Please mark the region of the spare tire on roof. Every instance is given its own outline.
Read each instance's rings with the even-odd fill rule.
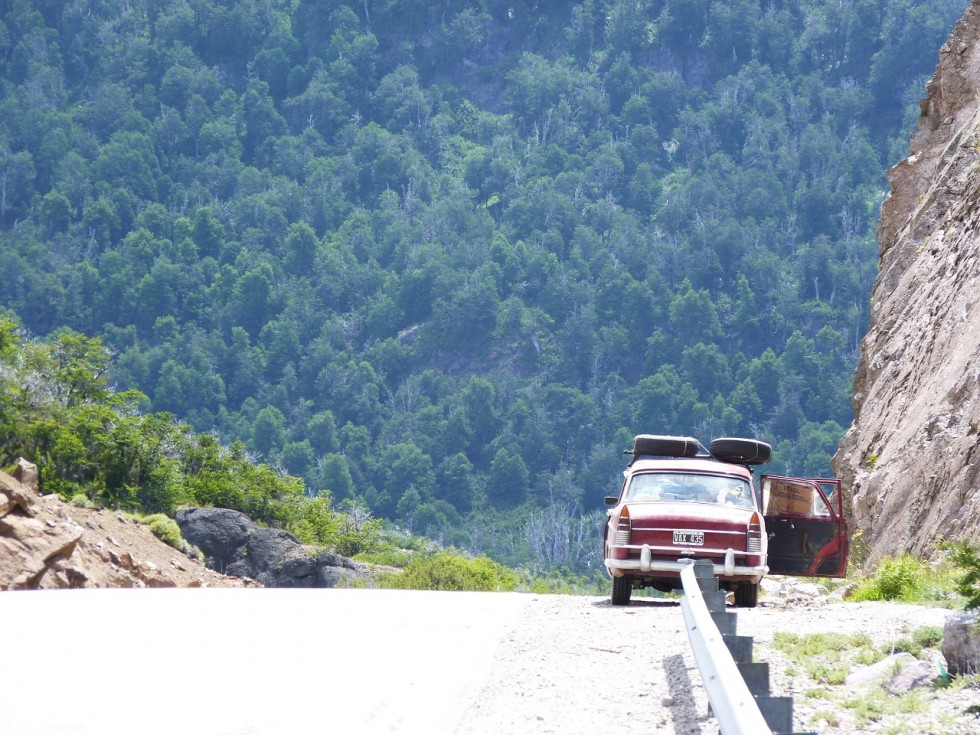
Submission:
[[[712,456],[721,461],[752,465],[761,465],[769,462],[772,454],[772,449],[770,445],[764,442],[752,439],[736,438],[719,438],[712,441],[709,450]]]
[[[633,448],[632,452],[634,459],[642,455],[648,455],[672,457],[693,457],[697,455],[701,444],[697,439],[690,437],[647,435],[635,435],[633,442]]]

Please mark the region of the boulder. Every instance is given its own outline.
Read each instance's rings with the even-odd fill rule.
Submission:
[[[226,509],[208,508],[191,508],[177,511],[175,518],[180,527],[183,538],[191,544],[197,547],[204,553],[206,565],[210,568],[223,573],[226,568],[237,560],[241,551],[246,545],[249,534],[258,527],[244,514]]]
[[[942,646],[942,653],[946,660],[948,672],[953,676],[970,675],[980,673],[980,611],[955,613],[948,616],[945,622]]]
[[[902,652],[887,657],[871,665],[854,667],[847,677],[845,683],[848,688],[865,685],[878,685],[892,680],[896,673],[911,665],[915,665],[918,661],[911,653]]]
[[[366,566],[331,552],[303,544],[294,536],[286,531],[260,527],[244,514],[234,510],[215,508],[192,508],[178,511],[176,518],[184,538],[201,550],[209,567],[227,574],[254,579],[268,587],[325,587],[348,586],[353,579],[370,576]]]
[[[888,686],[889,693],[900,696],[913,689],[928,686],[937,678],[939,672],[935,664],[924,661],[917,661],[906,665],[897,673],[893,676]]]
[[[23,483],[17,477],[0,472],[0,519],[17,509],[24,515],[30,516],[34,514],[33,505],[38,496],[36,480],[37,475],[36,467],[21,458],[18,462],[18,473],[30,479],[29,469],[21,472],[20,461],[34,468],[33,477],[33,483]]]

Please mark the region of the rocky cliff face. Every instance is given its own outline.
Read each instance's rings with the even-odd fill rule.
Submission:
[[[974,1],[940,52],[940,62],[922,103],[918,129],[911,141],[912,155],[889,172],[891,191],[882,208],[879,227],[880,271],[872,295],[870,330],[863,341],[854,386],[855,420],[834,459],[834,468],[852,494],[852,520],[864,533],[872,562],[884,555],[907,550],[925,554],[944,538],[980,542],[980,203],[980,0]]]

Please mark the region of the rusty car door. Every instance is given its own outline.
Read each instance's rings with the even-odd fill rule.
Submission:
[[[821,478],[795,478],[772,476],[762,476],[761,481],[764,516],[768,538],[768,566],[772,574],[803,576],[845,577],[846,573],[849,537],[847,523],[844,515],[840,480]]]

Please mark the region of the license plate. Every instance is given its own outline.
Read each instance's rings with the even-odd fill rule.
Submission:
[[[683,545],[703,546],[704,542],[704,533],[700,531],[685,531],[673,530],[673,543]]]

